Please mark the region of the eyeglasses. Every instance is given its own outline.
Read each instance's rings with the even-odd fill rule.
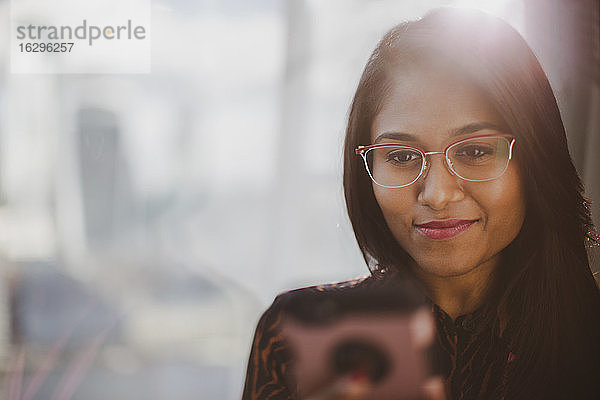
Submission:
[[[358,147],[354,152],[362,157],[368,173],[374,183],[385,188],[400,188],[408,186],[415,182],[426,172],[429,167],[427,156],[443,153],[446,166],[451,173],[464,180],[472,182],[483,182],[499,178],[506,170],[510,161],[515,140],[512,136],[503,134],[496,135],[483,135],[460,140],[452,143],[446,147],[444,151],[434,151],[426,152],[418,147],[393,143],[385,143]]]

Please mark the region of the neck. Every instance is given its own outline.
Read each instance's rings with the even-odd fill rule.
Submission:
[[[442,308],[453,320],[459,316],[473,312],[482,306],[486,300],[490,290],[490,284],[493,280],[493,274],[499,262],[498,258],[487,261],[465,274],[457,276],[444,276],[429,274],[418,268],[417,269],[417,277],[424,286],[427,293],[432,301]]]

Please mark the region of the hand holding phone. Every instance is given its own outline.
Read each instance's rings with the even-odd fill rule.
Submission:
[[[413,294],[394,291],[355,290],[345,293],[318,293],[304,294],[293,300],[284,324],[283,333],[290,346],[293,358],[289,379],[296,387],[300,398],[313,400],[330,399],[354,399],[402,400],[427,398],[427,386],[431,386],[429,398],[443,398],[443,385],[428,383],[429,366],[426,357],[426,350],[433,337],[434,328],[431,314]]]

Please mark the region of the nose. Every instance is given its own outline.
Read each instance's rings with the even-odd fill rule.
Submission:
[[[426,168],[419,182],[420,186],[419,188],[418,201],[421,205],[427,206],[434,210],[443,210],[449,203],[464,200],[464,193],[461,185],[460,178],[453,174],[445,164],[445,159],[442,153],[433,157],[430,155],[427,161]]]

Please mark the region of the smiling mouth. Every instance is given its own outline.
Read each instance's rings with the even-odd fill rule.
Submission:
[[[448,219],[446,220],[432,221],[422,224],[415,224],[415,229],[424,236],[431,239],[438,240],[448,239],[456,236],[462,233],[471,227],[475,223],[479,221],[478,219],[474,220],[454,219]]]

